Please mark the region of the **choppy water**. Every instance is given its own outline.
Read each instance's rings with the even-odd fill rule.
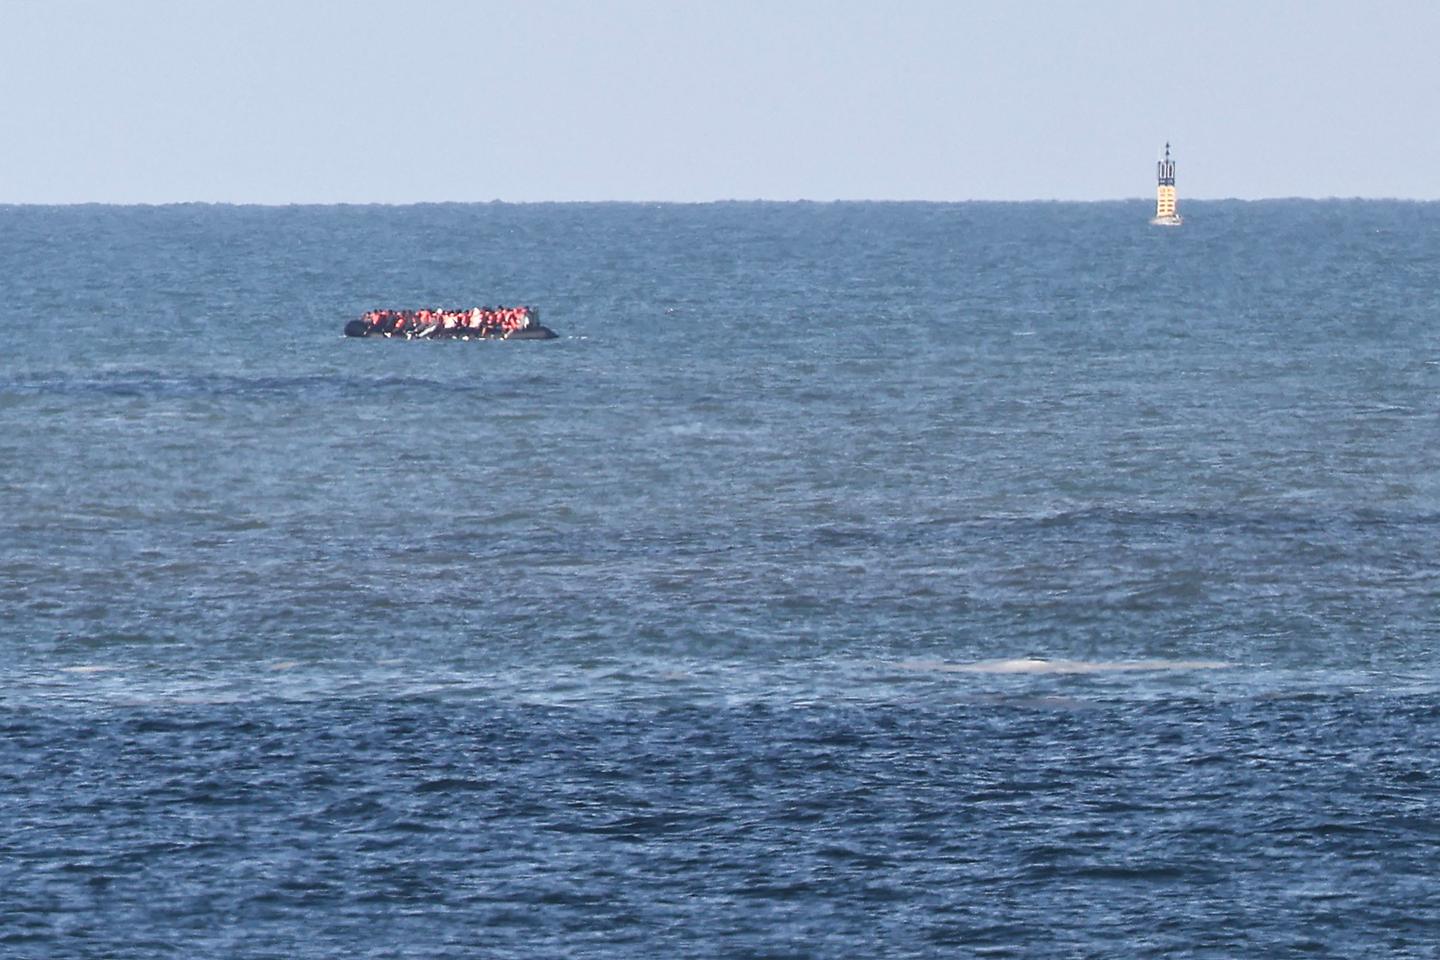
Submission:
[[[252,208],[0,208],[0,955],[21,957],[1240,956],[1434,957],[1440,946],[1440,659],[1440,338],[1440,204],[1293,201],[1189,204],[1181,230],[1148,227],[1146,204],[595,205]],[[342,322],[373,306],[533,302],[562,337],[549,343],[373,342],[340,338]]]

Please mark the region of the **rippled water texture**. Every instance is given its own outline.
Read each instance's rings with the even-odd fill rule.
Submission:
[[[1189,203],[1182,229],[1150,228],[1146,204],[738,204],[232,208],[0,207],[0,955],[23,957],[923,957],[1433,957],[1440,941],[1440,864],[1439,427],[1440,204],[1288,201]],[[341,338],[341,325],[367,308],[527,302],[561,335],[555,342],[375,342]]]

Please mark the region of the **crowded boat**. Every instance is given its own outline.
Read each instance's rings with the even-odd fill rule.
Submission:
[[[410,339],[551,339],[556,335],[538,322],[538,309],[528,306],[479,306],[463,309],[371,310],[345,325],[345,335],[355,337],[376,336]]]

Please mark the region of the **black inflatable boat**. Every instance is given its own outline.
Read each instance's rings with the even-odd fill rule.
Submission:
[[[544,340],[558,337],[553,330],[539,323],[539,312],[535,307],[477,307],[466,309],[375,310],[345,324],[344,333],[346,337],[377,337],[407,339],[461,339]]]

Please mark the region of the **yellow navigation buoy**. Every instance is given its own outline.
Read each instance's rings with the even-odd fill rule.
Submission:
[[[1157,163],[1157,186],[1156,217],[1150,221],[1153,225],[1177,226],[1183,223],[1183,218],[1178,214],[1175,181],[1175,163],[1170,157],[1170,144],[1166,142],[1164,158]]]

